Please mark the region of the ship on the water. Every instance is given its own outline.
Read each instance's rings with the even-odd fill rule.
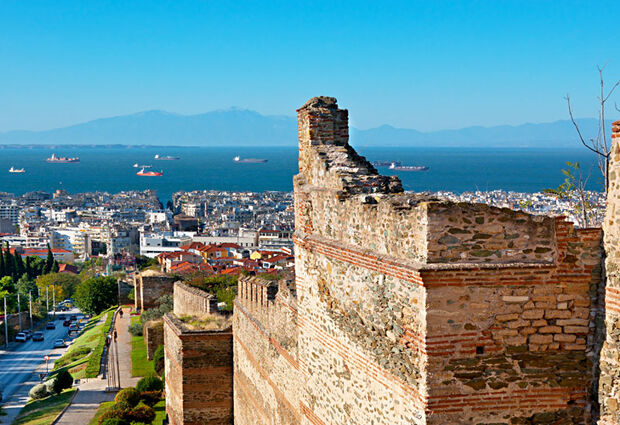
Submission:
[[[133,166],[133,168],[150,168],[153,166],[149,165],[139,165],[138,163],[134,163]]]
[[[158,154],[157,153],[154,157],[154,160],[177,160],[181,159],[179,157],[171,156],[161,156]]]
[[[10,173],[25,173],[25,169],[23,168],[19,169],[15,169],[12,165],[8,171]]]
[[[136,175],[141,176],[163,176],[163,171],[145,171],[145,168],[142,168],[138,173],[137,171]]]
[[[403,171],[425,171],[429,170],[429,166],[408,166],[398,165],[394,162],[390,164],[389,168],[390,170]]]
[[[58,157],[54,154],[52,154],[52,156],[46,159],[46,162],[55,163],[79,163],[81,158],[77,157]]]
[[[373,161],[372,164],[373,166],[378,167],[388,167],[392,165],[393,164],[396,166],[402,166],[402,163],[399,161]]]
[[[268,159],[247,158],[242,158],[239,156],[235,156],[233,159],[234,162],[239,163],[264,163],[268,162]]]

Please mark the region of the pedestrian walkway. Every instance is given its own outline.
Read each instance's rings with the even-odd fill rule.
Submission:
[[[93,418],[101,403],[114,399],[115,393],[104,392],[107,386],[107,379],[101,376],[79,385],[80,390],[71,404],[57,423],[59,425],[65,425],[86,424]],[[130,309],[126,307],[123,311],[123,317],[117,316],[115,326],[117,333],[117,345],[119,364],[121,388],[124,388],[136,385],[138,378],[131,378],[131,336],[128,331],[130,320]]]

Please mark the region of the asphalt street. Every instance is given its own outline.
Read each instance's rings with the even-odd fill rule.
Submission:
[[[46,368],[44,356],[49,355],[49,371],[53,368],[54,361],[64,354],[76,334],[68,338],[68,327],[64,327],[61,320],[55,320],[56,330],[43,330],[45,341],[35,341],[31,339],[25,342],[10,342],[8,351],[3,345],[0,351],[0,386],[3,394],[2,403],[5,410],[11,417],[14,410],[22,407],[26,400],[28,392],[32,385],[39,382],[39,373],[45,372]],[[65,339],[67,343],[67,348],[53,348],[55,339]],[[81,313],[76,308],[67,312],[57,313],[67,317],[75,313],[80,319]],[[1,423],[10,423],[6,416],[0,418]]]

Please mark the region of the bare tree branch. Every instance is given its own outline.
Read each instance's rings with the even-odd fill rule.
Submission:
[[[580,140],[583,145],[590,150],[599,155],[604,156],[606,154],[598,150],[592,147],[586,142],[576,121],[574,118],[571,104],[570,100],[570,96],[568,94],[565,98],[567,102],[570,118],[578,134]],[[592,138],[591,141],[595,147],[597,145]]]

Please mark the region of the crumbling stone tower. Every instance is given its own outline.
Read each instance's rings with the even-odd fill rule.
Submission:
[[[601,232],[598,228],[577,230],[562,218],[541,217],[485,205],[444,202],[404,193],[398,178],[382,176],[348,145],[348,112],[338,108],[335,98],[314,97],[298,110],[299,148],[299,174],[294,178],[296,222],[295,242],[297,343],[295,363],[298,367],[294,394],[280,393],[294,412],[286,423],[317,424],[581,424],[590,423],[589,397],[592,390],[593,314],[600,282]],[[266,379],[275,390],[284,376]],[[258,412],[270,402],[257,401],[251,410]],[[241,413],[234,420],[250,424]]]
[[[620,127],[620,120],[612,123],[612,151],[609,169],[609,185],[607,197],[607,207],[604,225],[605,234],[606,274],[605,307],[606,338],[600,357],[599,401],[601,405],[601,425],[620,425],[620,267]]]

